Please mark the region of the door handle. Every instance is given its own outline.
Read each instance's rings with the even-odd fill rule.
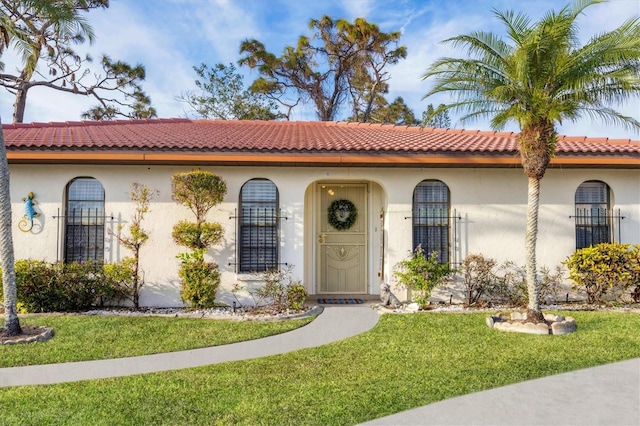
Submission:
[[[325,239],[326,235],[324,234],[319,234],[318,237],[318,242],[320,243],[324,243],[325,241]]]

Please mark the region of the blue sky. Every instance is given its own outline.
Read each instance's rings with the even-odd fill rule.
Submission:
[[[389,100],[401,95],[418,116],[431,103],[437,104],[448,99],[441,97],[421,100],[430,85],[420,78],[430,63],[439,57],[460,55],[439,42],[449,37],[477,30],[501,32],[500,22],[492,15],[492,9],[524,11],[535,19],[551,8],[558,10],[570,0],[314,0],[112,0],[110,8],[104,11],[93,11],[86,16],[98,37],[94,45],[77,50],[90,52],[96,60],[105,52],[112,58],[145,65],[147,77],[143,86],[161,118],[184,117],[189,108],[174,99],[184,91],[195,89],[193,65],[238,62],[240,42],[247,38],[256,38],[265,44],[267,50],[280,55],[285,45],[293,45],[301,34],[310,35],[308,21],[325,15],[352,20],[360,16],[379,25],[383,31],[402,31],[401,44],[408,47],[408,58],[389,69],[391,75]],[[95,103],[84,97],[60,94],[49,89],[38,88],[30,91],[25,118],[25,122],[78,121],[81,113]],[[640,15],[640,0],[611,0],[607,3],[591,6],[580,20],[580,36],[586,41],[595,34],[615,28],[626,19]],[[558,129],[563,134],[640,139],[638,132],[584,119],[576,123],[566,123]],[[0,98],[0,114],[4,123],[11,121],[12,99],[5,91]],[[640,120],[640,100],[616,108]],[[453,117],[453,127],[488,130],[490,125],[483,121],[461,124]],[[293,119],[314,120],[313,109],[297,108]],[[256,72],[240,67],[247,86],[258,76]],[[15,67],[10,54],[3,56],[7,71]],[[518,130],[515,126],[506,130]]]

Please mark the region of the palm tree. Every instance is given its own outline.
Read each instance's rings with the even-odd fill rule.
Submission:
[[[640,19],[634,16],[613,31],[595,36],[585,46],[580,46],[576,20],[587,7],[606,0],[578,0],[572,5],[568,5],[558,12],[549,11],[536,23],[522,13],[492,11],[506,27],[507,41],[493,33],[480,31],[451,38],[443,42],[467,49],[469,59],[444,57],[430,65],[422,79],[433,79],[434,85],[424,98],[443,91],[454,95],[454,101],[446,105],[447,109],[462,114],[461,120],[466,121],[478,118],[490,118],[493,129],[502,129],[508,122],[516,122],[520,128],[518,143],[522,166],[528,179],[528,202],[525,247],[526,251],[526,277],[528,292],[528,318],[542,320],[538,294],[536,255],[540,182],[555,152],[556,144],[556,126],[566,119],[574,121],[584,116],[601,119],[606,123],[620,124],[629,128],[640,128],[640,122],[613,109],[609,105],[620,103],[640,94]]]
[[[14,266],[14,256],[12,236],[12,216],[10,196],[9,172],[4,138],[0,122],[0,267],[2,271],[4,303],[4,324],[3,328],[6,335],[13,336],[18,335],[22,332],[17,314],[17,293]]]
[[[22,331],[17,313],[17,292],[14,265],[14,256],[12,234],[12,217],[10,193],[9,171],[4,138],[0,121],[0,267],[2,271],[4,307],[4,325],[2,329],[5,334],[11,336],[19,335]],[[34,47],[29,44],[24,30],[15,25],[14,21],[5,13],[4,9],[0,9],[0,56],[11,43],[15,43],[23,50],[24,58],[29,58],[34,51]],[[25,9],[34,8],[57,19],[57,22],[64,23],[68,16],[59,13],[58,4],[49,0],[26,0],[12,3],[17,9]],[[31,70],[31,63],[27,62],[26,69]],[[4,67],[0,61],[0,69]]]

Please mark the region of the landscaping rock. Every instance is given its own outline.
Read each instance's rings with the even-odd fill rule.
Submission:
[[[491,328],[495,327],[494,326],[495,321],[493,316],[490,316],[486,318],[486,322],[488,327]]]
[[[567,334],[573,332],[577,330],[577,326],[574,319],[572,317],[568,317],[560,322],[555,322],[551,324],[551,328],[552,334],[556,335],[560,335]]]
[[[520,321],[528,319],[526,313],[518,312],[512,312],[511,315],[511,320],[514,321]]]
[[[420,309],[420,305],[417,303],[411,303],[407,305],[406,310],[410,312],[418,312]]]

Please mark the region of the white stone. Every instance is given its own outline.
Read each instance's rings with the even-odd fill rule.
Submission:
[[[486,323],[489,328],[493,328],[494,326],[494,318],[491,316],[490,316],[486,318]]]
[[[567,320],[560,322],[554,322],[551,326],[552,334],[557,335],[562,335],[574,332],[577,328],[575,321],[571,317],[571,320]]]
[[[410,312],[418,312],[420,309],[420,305],[417,303],[411,303],[407,305],[406,310]]]
[[[516,312],[512,312],[511,315],[511,320],[515,320],[513,321],[520,320],[526,320],[526,313]]]

